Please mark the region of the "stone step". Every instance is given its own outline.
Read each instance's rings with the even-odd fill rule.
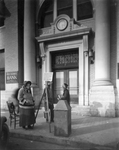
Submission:
[[[71,107],[71,111],[76,113],[81,116],[90,116],[90,106],[72,106],[71,104],[72,109]]]

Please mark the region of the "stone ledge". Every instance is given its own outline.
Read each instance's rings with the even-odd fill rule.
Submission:
[[[27,134],[15,133],[11,132],[10,135],[11,137],[18,138],[26,139],[36,141],[49,143],[61,145],[74,147],[79,149],[79,148],[83,149],[87,149],[92,150],[90,149],[101,150],[105,150],[103,149],[109,150],[113,150],[113,148],[108,147],[104,146],[96,145],[98,144],[89,143],[81,141],[76,141],[75,139],[73,140],[67,138],[55,137],[51,136],[37,135],[30,135],[29,137],[29,133],[27,136]]]

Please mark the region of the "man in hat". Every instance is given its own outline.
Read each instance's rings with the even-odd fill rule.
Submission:
[[[47,80],[46,86],[44,90],[43,96],[45,97],[45,101],[46,99],[47,98],[48,98],[48,104],[50,111],[51,116],[50,117],[50,122],[54,122],[54,110],[53,99],[53,95],[51,86],[52,82],[48,81]],[[46,104],[46,100],[45,103],[45,109],[47,109],[46,106],[47,108]],[[47,121],[48,121],[48,120],[46,117]],[[47,97],[46,96],[47,94]]]
[[[63,89],[63,95],[61,96],[59,96],[59,100],[67,100],[67,101],[70,107],[70,96],[68,88],[68,84],[66,83],[64,83],[62,87]]]

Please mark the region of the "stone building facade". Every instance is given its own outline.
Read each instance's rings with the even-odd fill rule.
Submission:
[[[119,21],[119,0],[11,0],[13,1],[5,0],[0,0],[0,7],[3,8],[1,12],[0,18],[2,21],[0,28],[0,72],[1,80],[0,78],[1,92],[1,106],[5,109],[7,100],[11,95],[15,89],[21,86],[25,80],[30,80],[32,83],[36,105],[37,106],[41,97],[45,82],[44,79],[44,73],[49,72],[53,72],[53,82],[52,86],[54,101],[55,105],[57,102],[57,95],[62,93],[62,85],[64,82],[68,83],[71,99],[72,110],[82,115],[101,116],[117,117],[119,114],[119,97],[118,93],[119,89]]]

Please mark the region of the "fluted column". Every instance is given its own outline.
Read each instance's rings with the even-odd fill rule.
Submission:
[[[110,5],[110,1],[108,0],[96,0],[96,16],[95,25],[96,29],[95,34],[96,34],[95,39],[95,81],[94,85],[109,85],[111,84],[110,79]]]
[[[24,6],[25,4],[24,11],[24,80],[29,80],[33,83],[35,84],[36,82],[36,72],[35,55],[35,1],[31,0],[25,0]]]

